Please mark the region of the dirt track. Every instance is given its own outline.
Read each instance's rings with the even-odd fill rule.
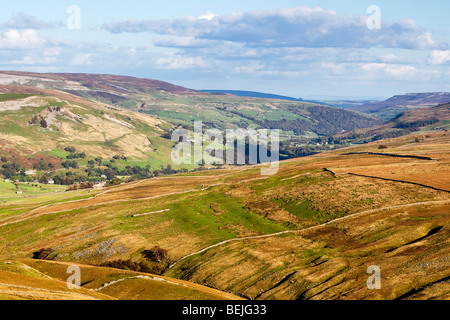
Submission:
[[[321,228],[330,224],[340,221],[355,217],[361,215],[380,211],[394,209],[402,208],[420,205],[431,204],[437,204],[450,203],[450,200],[439,200],[441,201],[436,201],[413,203],[407,204],[375,209],[365,211],[352,214],[344,217],[338,218],[328,222],[315,226],[304,229],[298,230],[291,230],[279,232],[271,234],[256,236],[245,237],[226,240],[213,245],[209,246],[198,251],[185,256],[179,259],[168,267],[170,269],[172,268],[180,262],[190,257],[204,252],[216,247],[233,242],[250,240],[259,239],[277,236],[285,234],[294,234]]]
[[[150,181],[152,179],[142,180],[130,185],[125,185],[124,187],[111,189],[97,194],[90,198],[86,199],[74,200],[41,206],[30,211],[0,220],[0,227],[28,220],[29,219],[46,215],[59,213],[79,209],[85,209],[103,205],[132,201],[148,200],[160,198],[168,196],[204,191],[214,187],[227,185],[240,184],[254,181],[267,179],[268,177],[262,178],[254,178],[236,182],[225,182],[212,184],[202,188],[184,190],[180,191],[161,194],[152,196],[132,198],[113,200],[106,200],[83,206],[79,206],[67,207],[67,204],[72,204],[82,202],[88,202],[100,198],[106,194],[113,192],[117,193],[135,187],[139,184]],[[57,206],[58,207],[63,206],[64,208],[60,210],[43,212],[38,212],[44,209]],[[192,178],[188,176],[189,177],[165,177],[160,179],[188,178]],[[223,177],[219,175],[210,177],[218,178]],[[24,217],[21,219],[14,219]],[[14,221],[7,221],[12,220]]]

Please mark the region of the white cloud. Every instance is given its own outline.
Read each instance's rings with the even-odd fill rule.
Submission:
[[[25,30],[21,32],[14,29],[12,29],[7,31],[0,35],[0,49],[34,49],[39,47],[43,45],[45,41],[39,37],[38,33],[34,30],[30,29]]]
[[[330,85],[339,90],[354,90],[370,86],[385,87],[390,93],[389,83],[425,83],[448,77],[447,68],[429,66],[449,64],[450,51],[439,43],[433,36],[410,19],[395,21],[383,21],[381,30],[369,30],[366,24],[367,16],[345,16],[334,11],[302,6],[275,10],[263,10],[221,15],[208,12],[199,16],[184,17],[172,20],[130,20],[106,23],[103,28],[113,33],[143,33],[132,38],[142,39],[142,43],[135,46],[122,46],[120,42],[111,44],[102,39],[95,41],[81,41],[74,38],[58,39],[51,37],[43,39],[40,33],[32,29],[20,29],[28,25],[43,29],[46,24],[39,26],[39,20],[23,17],[9,22],[17,27],[0,34],[0,69],[12,66],[16,69],[31,70],[77,72],[117,73],[166,79],[183,79],[189,83],[197,83],[199,88],[225,82],[234,87],[239,80],[243,86],[259,83],[276,91],[290,90],[294,92],[301,90],[304,95],[310,87],[316,90],[334,90]],[[106,39],[122,39],[127,37],[109,35]]]
[[[58,25],[62,25],[62,23],[48,23],[35,17],[35,16],[24,13],[18,13],[12,17],[6,24],[7,27],[15,29],[45,29],[52,28]]]
[[[444,48],[448,44],[438,42],[431,33],[423,29],[412,19],[393,21],[383,20],[381,30],[370,30],[367,26],[367,15],[352,16],[340,14],[335,11],[303,6],[271,10],[262,10],[220,15],[209,12],[199,16],[190,16],[169,20],[140,20],[114,21],[103,25],[103,29],[113,33],[150,33],[154,35],[153,41],[154,47],[173,48],[172,55],[153,59],[151,64],[160,70],[182,71],[190,68],[191,77],[202,75],[213,67],[217,79],[221,77],[240,77],[259,78],[269,81],[286,78],[307,78],[352,81],[356,83],[367,81],[383,83],[389,80],[406,80],[417,81],[426,72],[420,50],[435,50]]]
[[[389,63],[401,62],[405,60],[404,59],[403,57],[399,57],[396,55],[392,53],[390,53],[383,55],[380,59],[382,62]]]
[[[91,65],[94,63],[91,61],[92,55],[91,53],[78,53],[80,54],[76,54],[71,60],[71,64],[76,65]]]
[[[193,47],[191,48],[198,47],[205,47],[213,45],[215,41],[199,39],[191,36],[168,36],[164,37],[160,37],[153,39],[154,46],[165,47],[186,48]]]
[[[217,15],[209,11],[204,14],[200,16],[199,15],[199,19],[205,19],[209,21],[215,18]]]
[[[427,60],[428,63],[432,65],[442,65],[448,63],[450,60],[450,50],[434,50],[430,55]]]
[[[236,43],[244,43],[249,47],[307,47],[368,48],[375,47],[417,49],[437,49],[443,45],[434,40],[431,33],[425,32],[411,19],[406,19],[399,21],[383,21],[383,26],[381,30],[368,30],[366,22],[368,16],[348,16],[339,14],[334,11],[304,6],[293,8],[287,8],[275,10],[267,10],[251,11],[238,14],[217,15],[208,14],[197,17],[185,17],[172,20],[133,20],[105,23],[103,28],[113,33],[134,32],[132,33],[149,32],[164,35],[187,36],[205,40],[212,40]]]
[[[244,65],[235,67],[234,70],[235,73],[248,73],[253,74],[261,71],[267,66],[261,62],[251,62],[251,63]]]
[[[427,32],[427,33],[422,34],[417,37],[417,48],[420,49],[435,48],[440,46],[439,44],[434,41],[431,33]]]
[[[361,69],[367,72],[367,75],[370,77],[387,75],[396,78],[405,78],[412,77],[418,74],[418,70],[414,66],[408,65],[398,64],[376,63],[367,63],[361,65]]]
[[[42,57],[26,56],[19,60],[13,60],[8,62],[9,64],[20,65],[49,65],[54,64],[57,62],[57,58],[48,56],[49,57]]]
[[[324,62],[320,64],[321,68],[325,69],[335,75],[343,75],[348,73],[348,64],[344,63],[336,63]]]
[[[189,57],[175,56],[173,57],[164,57],[160,58],[156,61],[156,65],[161,68],[166,69],[189,69],[203,67],[208,67],[209,63],[204,60],[203,58],[199,57]]]

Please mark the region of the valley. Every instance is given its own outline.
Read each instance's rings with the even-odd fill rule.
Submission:
[[[0,299],[211,300],[345,300],[449,299],[449,254],[450,164],[449,103],[406,111],[384,123],[370,115],[312,102],[284,100],[278,96],[253,97],[195,91],[156,80],[107,75],[0,72],[0,175]],[[268,163],[238,165],[193,163],[174,164],[170,154],[177,141],[171,141],[172,132],[181,128],[192,135],[195,121],[201,121],[205,129],[280,129],[280,160],[277,173],[270,175],[260,174]],[[70,290],[66,285],[68,265],[80,268],[81,289]],[[381,271],[382,288],[373,291],[367,287],[368,269],[376,265]],[[202,139],[201,150],[207,150]]]

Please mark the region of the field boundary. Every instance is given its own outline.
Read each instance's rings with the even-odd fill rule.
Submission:
[[[350,153],[343,153],[342,155],[346,156],[349,155],[375,155],[391,157],[404,158],[409,158],[423,160],[431,161],[435,161],[435,160],[429,157],[420,156],[408,155],[393,154],[385,153],[364,152],[352,152]]]
[[[294,234],[309,231],[323,227],[333,223],[365,214],[372,213],[385,210],[396,209],[405,207],[409,207],[419,205],[434,204],[449,203],[450,199],[448,200],[443,200],[423,202],[405,204],[388,207],[369,210],[356,213],[341,217],[319,225],[314,226],[299,230],[290,230],[269,234],[257,236],[253,236],[240,238],[236,238],[227,240],[211,245],[200,250],[187,255],[179,259],[170,265],[168,269],[171,269],[179,263],[184,260],[188,258],[207,251],[213,248],[226,244],[233,242],[250,240],[266,238],[277,236],[285,234]]]
[[[450,193],[450,190],[443,189],[419,183],[408,181],[393,179],[380,177],[374,176],[365,175],[353,173],[347,173],[350,175],[368,178],[377,179],[387,181],[402,183],[410,184],[422,187],[429,188],[434,190],[439,191]]]

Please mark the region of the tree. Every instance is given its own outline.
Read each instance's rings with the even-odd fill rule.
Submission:
[[[160,136],[165,139],[171,140],[172,136],[170,133],[165,133]]]
[[[116,185],[120,185],[123,181],[119,178],[116,177],[114,178],[113,179],[108,181],[105,185],[105,187],[113,186]]]
[[[43,248],[38,251],[34,252],[33,253],[33,259],[46,260],[47,260],[50,254],[54,252],[55,251],[51,248]]]
[[[76,149],[74,147],[70,146],[69,146],[64,149],[64,150],[71,153],[75,153],[76,151]]]
[[[158,263],[165,262],[169,260],[169,256],[167,250],[163,249],[158,246],[156,246],[151,249],[142,251],[141,253],[145,258]]]
[[[33,125],[38,123],[38,117],[35,115],[29,122],[30,125]]]
[[[40,123],[40,126],[45,129],[46,128],[48,127],[48,124],[46,120],[44,119],[42,119]]]

